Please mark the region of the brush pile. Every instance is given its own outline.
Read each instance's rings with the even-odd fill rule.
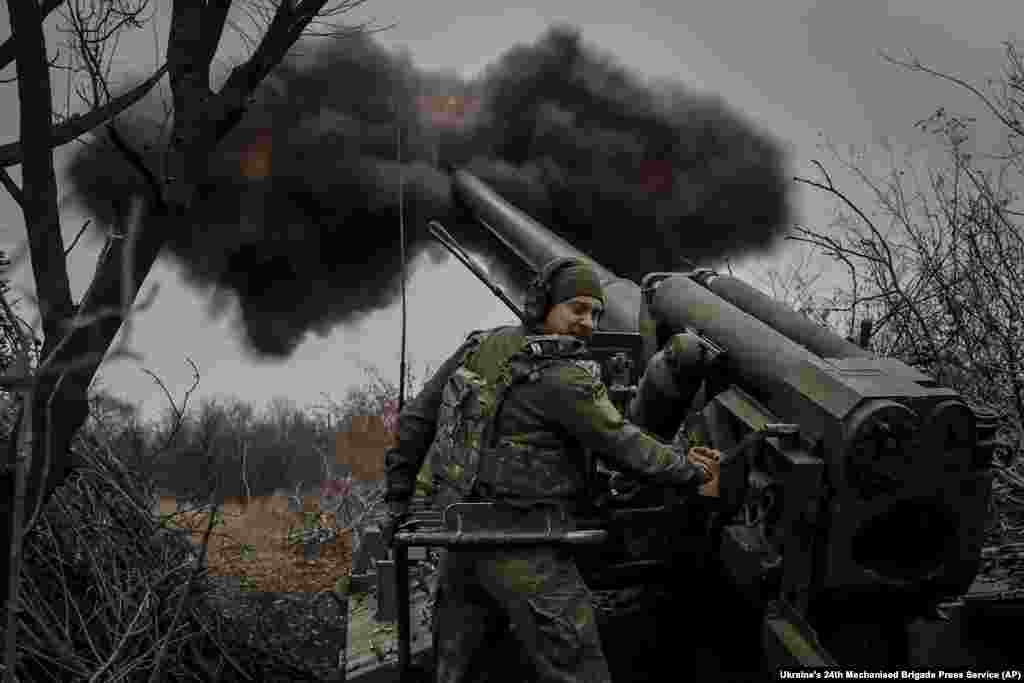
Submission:
[[[1024,439],[1002,440],[997,447],[993,461],[993,474],[992,517],[982,553],[982,564],[980,572],[986,580],[1005,582],[1006,586],[1015,592],[1024,592],[1024,456]],[[1013,434],[1020,434],[1019,430],[1013,429]]]
[[[24,539],[19,618],[17,676],[21,682],[82,681],[111,683],[123,681],[322,681],[291,654],[246,642],[244,633],[230,627],[208,598],[214,587],[206,570],[207,545],[194,546],[183,533],[164,527],[153,509],[154,492],[150,481],[126,468],[106,445],[89,436],[80,436],[74,445],[82,466],[59,488]]]

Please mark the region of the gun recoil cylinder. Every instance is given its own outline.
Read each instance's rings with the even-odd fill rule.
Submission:
[[[785,393],[791,390],[785,378],[799,374],[804,367],[825,365],[822,359],[773,328],[713,293],[690,278],[682,275],[675,275],[661,280],[653,293],[650,306],[654,316],[672,329],[693,328],[726,348],[730,367],[750,380],[751,385],[758,387],[769,393]]]
[[[764,323],[823,358],[872,358],[872,353],[842,338],[803,315],[787,307],[737,278],[708,271],[702,271],[693,275],[693,279],[721,298]]]

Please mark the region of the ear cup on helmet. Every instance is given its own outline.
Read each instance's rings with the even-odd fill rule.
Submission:
[[[529,285],[524,302],[524,312],[531,321],[536,324],[542,321],[550,305],[550,297],[551,283],[557,273],[565,268],[576,265],[586,265],[586,261],[577,257],[560,257],[548,262]]]

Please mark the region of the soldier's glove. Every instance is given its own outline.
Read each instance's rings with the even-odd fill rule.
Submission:
[[[702,469],[704,477],[703,482],[699,489],[700,496],[719,497],[720,485],[721,453],[716,450],[700,446],[690,448],[687,457],[688,461],[696,465]]]
[[[394,537],[402,523],[408,519],[410,506],[408,501],[392,501],[389,505],[389,511],[388,518],[382,533],[382,537],[387,546],[392,546]]]

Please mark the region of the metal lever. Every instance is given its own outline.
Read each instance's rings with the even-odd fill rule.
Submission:
[[[745,436],[732,448],[723,453],[721,459],[721,464],[724,468],[735,459],[740,457],[753,445],[765,438],[772,437],[794,436],[799,433],[799,426],[791,423],[767,423],[760,429],[752,431]]]
[[[489,532],[419,532],[397,533],[394,538],[394,546],[439,546],[452,548],[511,545],[540,545],[563,544],[578,545],[604,542],[608,536],[606,530],[579,530],[555,534],[512,532],[507,533]]]
[[[721,476],[731,467],[737,464],[743,464],[752,452],[751,448],[764,439],[770,437],[794,437],[799,434],[799,426],[791,423],[768,423],[759,429],[749,432],[734,446],[722,454],[720,462]],[[721,535],[728,518],[740,503],[737,491],[722,488],[722,498],[717,499],[716,508],[711,511],[708,518],[707,530],[713,544],[714,550],[717,554],[721,541]],[[748,487],[746,470],[740,479],[744,488]]]

